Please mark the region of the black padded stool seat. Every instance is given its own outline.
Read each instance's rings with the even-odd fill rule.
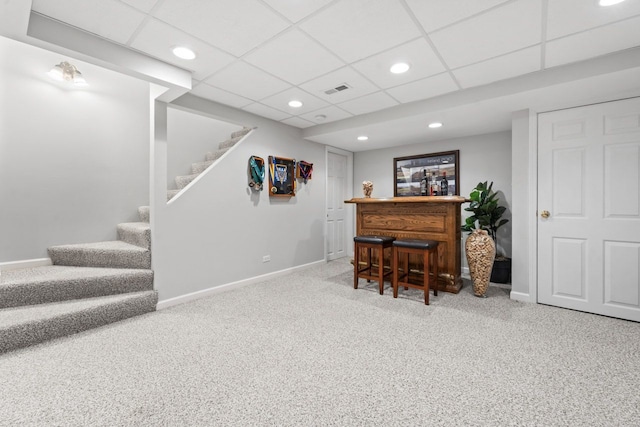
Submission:
[[[358,279],[363,278],[369,280],[377,280],[379,283],[379,293],[383,295],[383,285],[385,276],[390,276],[388,281],[392,281],[393,268],[393,253],[390,254],[390,260],[387,273],[384,270],[384,250],[391,247],[396,238],[388,236],[366,235],[362,235],[354,237],[354,289],[358,289]],[[360,249],[366,249],[365,267],[360,268]],[[378,264],[377,269],[373,264],[372,253],[372,249],[377,251]]]
[[[438,264],[437,254],[438,242],[433,240],[409,239],[399,239],[392,242],[393,276],[393,282],[394,298],[397,298],[398,292],[398,287],[402,286],[407,290],[409,287],[423,290],[425,295],[425,304],[429,305],[429,290],[430,286],[433,288],[434,296],[437,296]],[[421,284],[409,282],[409,254],[414,254],[422,256],[423,268],[423,279]],[[399,262],[402,255],[403,266],[402,273],[400,273]]]

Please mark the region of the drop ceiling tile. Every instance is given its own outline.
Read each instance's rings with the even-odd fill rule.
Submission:
[[[430,32],[469,17],[507,1],[508,0],[449,0],[445,1],[429,0],[406,0],[408,5],[425,30],[425,31]]]
[[[261,2],[253,0],[191,0],[187,3],[183,0],[165,0],[154,13],[156,17],[178,28],[226,51],[236,56],[240,56],[287,28],[290,24]]]
[[[292,30],[271,40],[243,58],[246,61],[294,85],[304,82],[340,67],[344,65],[342,61],[328,51],[299,30]]]
[[[328,102],[333,104],[362,96],[380,90],[374,84],[349,67],[345,67],[303,84],[299,86],[306,91],[323,99]],[[336,92],[332,94],[326,94],[325,91],[346,83],[350,88],[345,90]]]
[[[305,128],[310,127],[314,125],[315,124],[311,122],[297,117],[292,117],[281,121],[283,123],[299,128]]]
[[[307,112],[319,109],[328,105],[326,102],[298,88],[294,87],[282,92],[276,94],[270,97],[261,100],[261,103],[280,110],[288,112],[291,115],[299,116]],[[292,100],[298,100],[303,103],[302,107],[297,108],[289,107],[288,102]]]
[[[458,88],[448,72],[442,74],[386,90],[386,92],[397,100],[402,103],[406,103],[429,98],[457,90]]]
[[[256,101],[284,90],[291,86],[257,68],[242,61],[237,61],[209,78],[205,80],[206,83],[237,95]]]
[[[334,0],[306,0],[302,1],[298,0],[262,0],[268,4],[293,22],[297,22]]]
[[[34,0],[32,4],[32,10],[60,21],[121,44],[126,44],[128,40],[145,18],[145,14],[127,5],[115,0],[70,0],[64,1]]]
[[[149,13],[153,8],[156,4],[158,0],[120,0],[123,2],[128,4],[133,7],[146,13]]]
[[[541,2],[537,0],[519,0],[505,5],[441,30],[431,33],[430,37],[436,48],[450,68],[457,68],[494,57],[537,44],[541,42]]]
[[[235,57],[212,47],[198,39],[157,20],[150,19],[143,27],[130,44],[132,48],[139,50],[164,61],[193,71],[193,78],[198,79],[204,79],[234,61]],[[172,54],[171,49],[178,45],[188,47],[195,51],[198,56],[193,60],[186,60],[178,58]]]
[[[422,35],[407,12],[397,0],[349,0],[340,1],[321,11],[302,24],[300,28],[345,60],[350,63],[403,43]]]
[[[318,124],[331,122],[351,117],[351,114],[335,106],[330,106],[318,110],[301,115],[300,117]],[[319,117],[316,116],[325,116],[325,118]]]
[[[582,60],[629,48],[635,47],[640,45],[640,17],[638,17],[617,23],[569,36],[546,43],[546,68],[569,63]]]
[[[435,53],[427,41],[423,37],[353,64],[354,67],[375,83],[382,88],[387,88],[418,80],[445,71],[445,67]],[[412,66],[406,73],[400,74],[394,74],[389,71],[390,66],[398,62],[407,62]]]
[[[458,69],[452,71],[454,75],[463,88],[467,88],[477,86],[512,77],[541,70],[541,49],[539,45],[526,49],[465,67]]]
[[[272,108],[259,103],[254,103],[249,105],[242,108],[244,110],[255,114],[264,117],[274,120],[279,121],[289,118],[291,115],[281,111]]]
[[[398,102],[384,92],[381,91],[345,102],[337,105],[341,108],[354,115],[358,115],[380,110],[398,105]]]
[[[191,94],[219,103],[231,106],[237,108],[241,108],[254,102],[248,99],[225,91],[209,85],[205,83],[201,83],[191,90]]]
[[[548,3],[547,41],[570,34],[585,30],[598,26],[607,24],[636,15],[640,14],[640,2],[636,1],[628,1],[609,7],[605,7],[599,6],[597,1],[573,0],[555,0]]]

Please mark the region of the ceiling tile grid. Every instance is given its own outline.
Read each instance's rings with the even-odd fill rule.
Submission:
[[[640,46],[640,0],[629,0],[608,8],[598,6],[595,0],[210,0],[33,0],[32,10],[192,72],[195,95],[302,128],[383,110],[469,88],[497,82],[554,67]],[[170,50],[177,45],[188,46],[196,52],[197,58],[191,61],[176,58]],[[411,65],[407,73],[395,75],[388,71],[397,60]],[[289,108],[287,103],[294,95],[305,104],[299,109]],[[346,90],[325,93],[341,85],[349,86]]]

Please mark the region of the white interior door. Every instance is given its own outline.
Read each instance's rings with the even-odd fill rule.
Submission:
[[[538,302],[547,304],[636,321],[640,320],[640,97],[624,100],[540,114],[538,118],[538,139],[539,159],[538,182]]]
[[[347,237],[346,216],[346,210],[344,202],[347,196],[347,157],[338,153],[328,152],[327,177],[327,259],[330,260],[338,259],[347,255],[346,246]]]

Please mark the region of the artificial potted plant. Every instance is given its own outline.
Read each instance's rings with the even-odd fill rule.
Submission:
[[[510,220],[501,218],[507,209],[499,204],[499,195],[492,190],[493,182],[489,184],[485,181],[477,184],[470,194],[470,205],[464,210],[473,213],[465,220],[465,224],[461,227],[462,231],[468,232],[472,232],[477,229],[484,230],[493,240],[496,248],[498,247],[497,242],[497,230]],[[507,283],[510,281],[511,269],[511,259],[502,254],[498,253],[493,262],[490,281],[496,283]]]

